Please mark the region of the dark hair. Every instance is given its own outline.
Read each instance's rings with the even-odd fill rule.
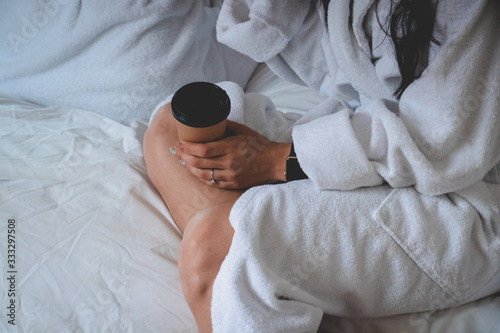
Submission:
[[[383,24],[379,23],[381,27],[392,40],[394,45],[397,60],[402,79],[400,85],[394,94],[399,99],[407,87],[416,79],[420,77],[422,69],[427,66],[428,56],[428,50],[431,42],[439,43],[432,35],[435,15],[432,4],[432,0],[401,0],[395,5],[392,1],[390,18],[387,19],[390,24],[389,32],[383,28]],[[330,0],[321,0],[326,12]],[[376,0],[377,7],[380,0]]]

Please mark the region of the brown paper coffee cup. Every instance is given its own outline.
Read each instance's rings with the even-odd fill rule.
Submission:
[[[217,140],[223,137],[225,133],[227,121],[231,106],[229,98],[225,91],[216,85],[208,82],[193,82],[182,87],[174,94],[171,104],[172,113],[177,122],[177,128],[180,141],[201,142],[208,142]]]
[[[223,121],[215,125],[207,127],[202,127],[200,128],[187,126],[177,120],[177,129],[178,133],[179,141],[187,141],[191,142],[200,143],[215,141],[220,139],[224,136],[226,128],[227,121],[225,118]]]

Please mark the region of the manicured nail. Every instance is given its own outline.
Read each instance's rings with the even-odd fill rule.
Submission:
[[[179,159],[179,163],[183,166],[185,166],[185,162],[180,160]]]
[[[171,154],[175,156],[176,154],[176,152],[174,148],[172,147],[170,147],[169,150]]]

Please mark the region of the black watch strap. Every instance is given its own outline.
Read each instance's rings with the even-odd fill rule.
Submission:
[[[290,153],[286,160],[286,171],[285,175],[287,181],[291,181],[303,179],[307,179],[308,177],[303,171],[300,166],[294,149],[294,145],[292,142]]]

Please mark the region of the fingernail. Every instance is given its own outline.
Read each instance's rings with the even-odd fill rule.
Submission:
[[[176,145],[178,147],[182,149],[183,147],[182,143],[181,142],[177,142]]]
[[[176,152],[174,148],[172,147],[170,147],[169,150],[171,154],[175,156],[176,154]]]
[[[183,166],[185,166],[185,162],[180,160],[179,159],[179,163]]]

